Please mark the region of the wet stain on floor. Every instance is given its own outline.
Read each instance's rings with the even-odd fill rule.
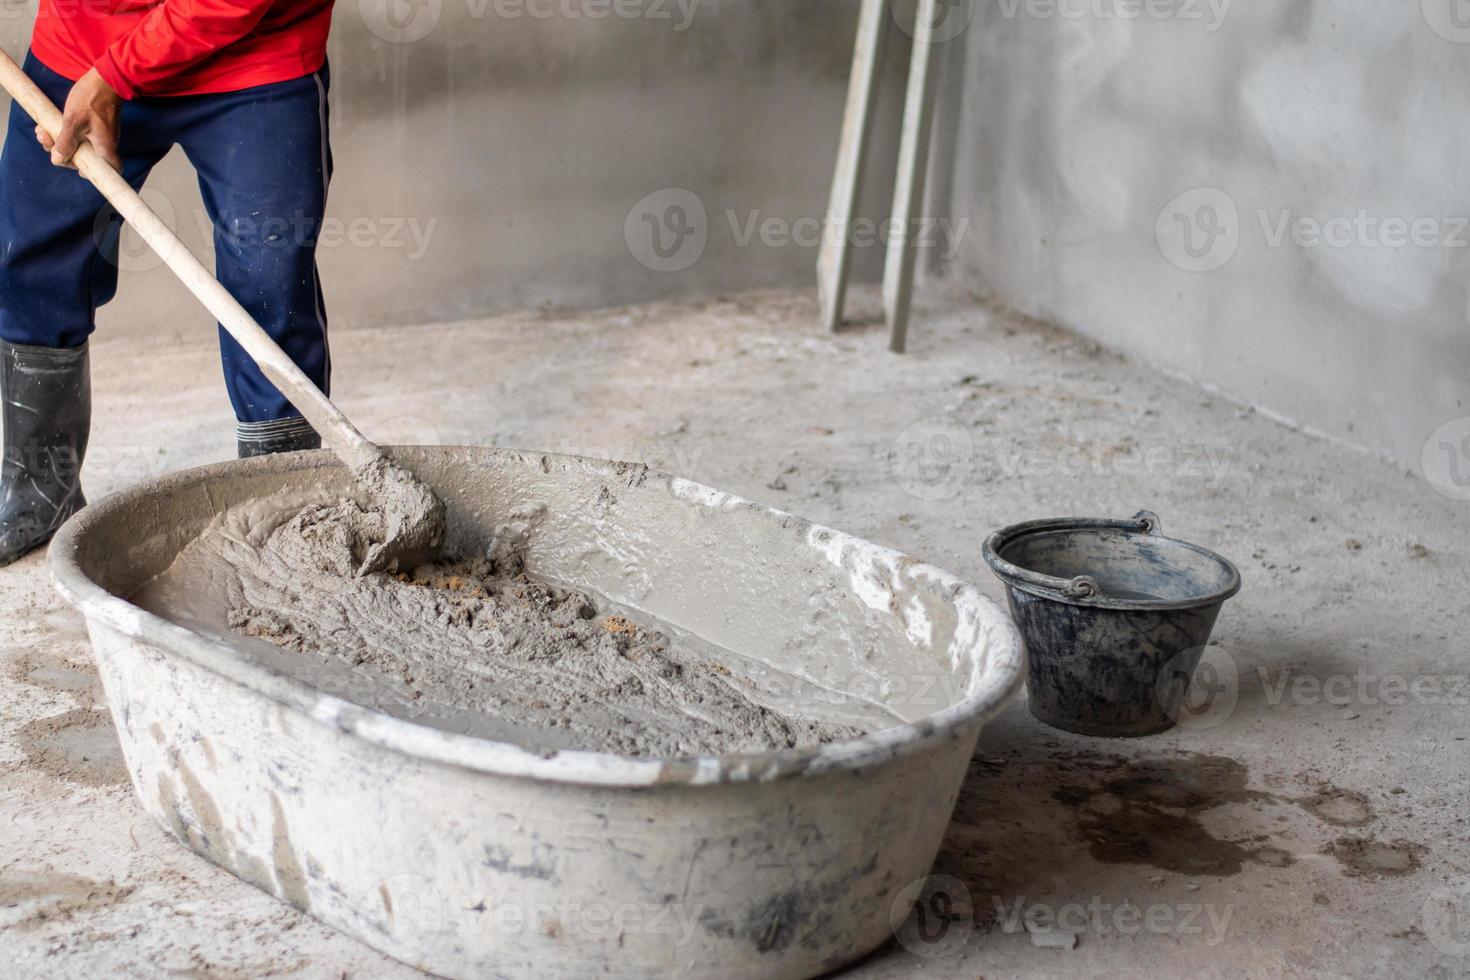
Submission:
[[[101,703],[103,694],[96,668],[84,657],[65,657],[35,649],[18,654],[7,668],[7,674],[16,681],[54,693],[75,695],[89,703]]]
[[[78,911],[96,909],[123,901],[134,890],[109,881],[98,881],[71,874],[53,872],[47,873],[9,872],[0,876],[0,928],[28,928],[40,926],[54,920],[66,918]]]
[[[1108,753],[1057,751],[1045,756],[973,760],[939,865],[998,892],[1026,889],[1048,873],[1034,856],[1051,853],[1059,870],[1081,855],[1103,865],[1136,865],[1189,876],[1232,877],[1251,865],[1282,869],[1319,847],[1261,827],[1265,814],[1241,820],[1221,809],[1230,806],[1296,808],[1313,818],[1325,831],[1364,827],[1378,819],[1368,797],[1359,791],[1340,788],[1319,780],[1307,784],[1311,792],[1301,795],[1278,789],[1251,789],[1249,771],[1241,762],[1226,757],[1186,753],[1131,758]],[[1405,875],[1417,870],[1425,848],[1404,840],[1386,844],[1366,838],[1342,837],[1322,850],[1336,857],[1348,875]],[[1274,823],[1285,830],[1289,821],[1285,813],[1277,813]]]
[[[55,777],[88,787],[105,787],[126,783],[128,776],[109,712],[105,709],[81,708],[29,722],[17,731],[16,742],[24,754],[28,766]]]
[[[1397,877],[1411,874],[1419,868],[1426,850],[1422,845],[1402,839],[1387,842],[1366,838],[1343,836],[1324,847],[1324,852],[1334,857],[1342,866],[1344,873],[1352,877],[1378,876],[1383,877]]]
[[[1257,848],[1250,844],[1220,839],[1209,833],[1199,819],[1203,812],[1226,804],[1264,799],[1266,795],[1246,788],[1248,773],[1242,764],[1222,757],[1194,756],[1175,759],[1109,760],[1075,757],[1070,761],[1094,777],[1093,781],[1062,786],[1052,795],[1075,811],[1078,828],[1094,859],[1104,864],[1139,864],[1184,874],[1221,876],[1237,874],[1246,863],[1256,859]]]
[[[1361,793],[1324,785],[1313,795],[1298,802],[1302,808],[1324,822],[1338,827],[1358,827],[1366,825],[1375,819],[1375,815],[1366,797]]]
[[[66,606],[56,606],[45,611],[37,618],[52,635],[59,637],[87,637],[86,621],[82,614]]]

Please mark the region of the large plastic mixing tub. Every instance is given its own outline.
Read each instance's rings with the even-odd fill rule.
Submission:
[[[350,493],[346,475],[325,452],[231,462],[173,474],[112,496],[77,515],[57,536],[49,554],[56,585],[84,615],[135,790],[144,808],[183,843],[242,878],[402,961],[447,976],[554,977],[684,975],[769,978],[820,974],[861,956],[888,939],[904,886],[928,874],[982,726],[1002,708],[1022,681],[1023,657],[1017,633],[1004,612],[970,585],[913,559],[730,495],[629,464],[508,451],[438,447],[393,451],[447,502],[452,551],[482,551],[495,531],[523,536],[532,573],[595,594],[728,651],[731,676],[774,704],[877,727],[868,737],[826,746],[749,755],[653,760],[577,751],[536,752],[364,706],[245,655],[225,637],[174,625],[126,601],[226,507],[288,488]]]

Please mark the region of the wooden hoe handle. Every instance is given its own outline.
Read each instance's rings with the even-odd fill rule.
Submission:
[[[220,283],[118,172],[84,141],[71,160],[82,176],[91,183],[162,259],[190,291],[257,363],[265,375],[295,406],[335,452],[353,469],[382,456],[381,450],[366,439]],[[62,113],[9,56],[0,49],[0,86],[54,139],[62,129]]]

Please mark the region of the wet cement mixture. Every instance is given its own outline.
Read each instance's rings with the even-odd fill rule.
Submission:
[[[400,465],[384,456],[354,468],[354,478],[376,503],[370,511],[358,508],[342,516],[351,518],[351,531],[361,540],[354,547],[354,555],[359,561],[359,574],[394,569],[436,557],[445,533],[445,509],[441,500],[425,485]]]
[[[447,716],[489,721],[469,728],[543,750],[577,749],[662,758],[782,749],[857,737],[857,728],[789,716],[752,701],[707,650],[598,607],[590,596],[529,577],[517,539],[499,535],[488,554],[426,563],[405,571],[361,575],[363,527],[373,515],[351,499],[317,502],[286,498],[253,502],[222,514],[172,565],[133,596],[135,602],[176,622],[262,640],[296,656],[290,672],[309,681],[313,664],[349,668],[358,681],[345,691],[351,700],[426,719]]]

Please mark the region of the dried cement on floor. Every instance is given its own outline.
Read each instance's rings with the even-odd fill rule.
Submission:
[[[298,494],[252,502],[223,514],[162,573],[134,594],[132,601],[168,619],[234,640],[222,626],[241,636],[260,638],[295,656],[274,658],[274,665],[310,682],[324,659],[354,670],[353,700],[421,721],[454,718],[455,728],[541,750],[575,749],[660,758],[784,749],[859,736],[858,729],[789,717],[746,698],[713,653],[599,609],[587,595],[528,579],[516,541],[503,535],[490,555],[427,563],[404,573],[357,574],[363,559],[363,525],[378,519],[351,499],[303,503]]]
[[[1281,426],[1260,414],[1058,331],[963,302],[916,315],[907,356],[892,356],[876,323],[825,334],[810,294],[766,293],[581,314],[534,311],[450,324],[366,330],[334,325],[335,396],[374,441],[493,445],[631,459],[825,523],[932,562],[1002,597],[979,552],[985,534],[1007,523],[1046,516],[1160,514],[1165,532],[1211,547],[1239,564],[1245,587],[1223,608],[1210,649],[1212,709],[1189,726],[1154,738],[1114,742],[1049,731],[1015,703],[983,732],[935,871],[953,885],[946,918],[897,941],[842,976],[870,980],[972,980],[976,977],[1462,977],[1470,973],[1470,815],[1470,718],[1464,584],[1470,564],[1470,504],[1444,498],[1402,468]],[[0,572],[0,960],[14,978],[154,977],[403,980],[420,976],[207,863],[165,834],[135,803],[79,616],[56,596],[39,554]],[[233,456],[233,429],[208,316],[118,335],[105,314],[92,348],[97,418],[83,480],[92,498],[155,475]],[[1077,939],[1041,949],[1031,930],[1058,915]],[[544,941],[536,915],[526,914],[526,941]]]

